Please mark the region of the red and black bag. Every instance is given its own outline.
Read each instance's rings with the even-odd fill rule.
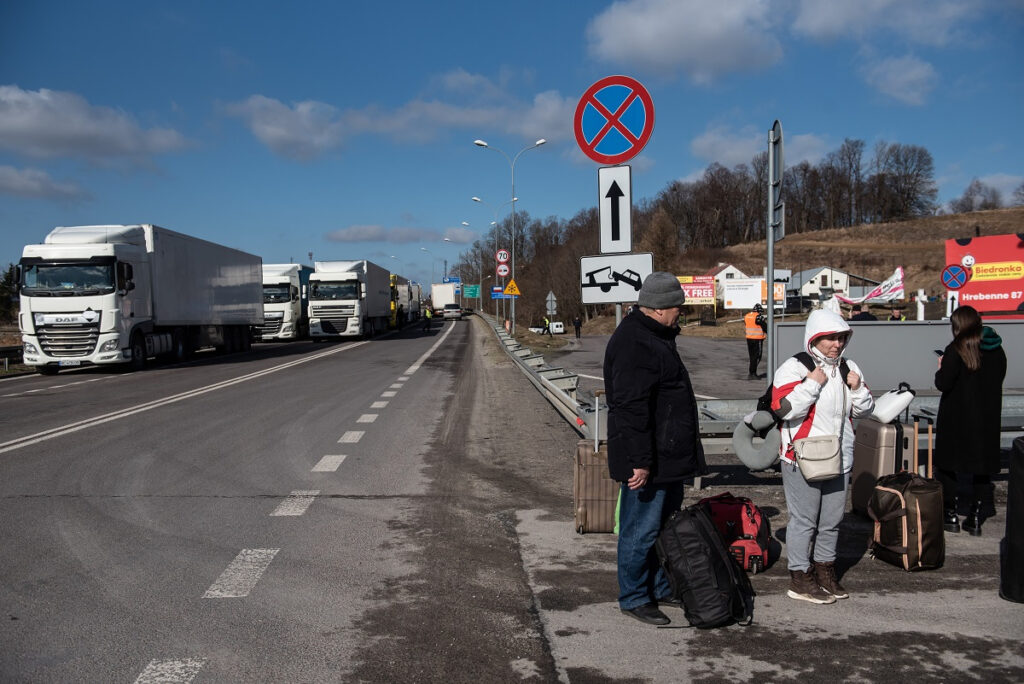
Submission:
[[[741,568],[755,574],[767,567],[769,543],[771,536],[770,525],[767,518],[757,506],[748,498],[734,496],[727,492],[715,496],[702,499],[699,503],[706,504],[710,516],[721,536],[724,543]]]

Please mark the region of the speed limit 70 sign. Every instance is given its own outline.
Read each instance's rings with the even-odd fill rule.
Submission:
[[[496,252],[495,257],[497,262],[502,264],[507,263],[510,259],[510,254],[508,250],[504,249],[500,249]]]

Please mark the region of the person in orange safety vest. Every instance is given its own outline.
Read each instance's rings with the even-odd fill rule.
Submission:
[[[764,376],[757,375],[757,368],[762,356],[762,348],[765,337],[766,339],[767,319],[763,312],[763,307],[759,304],[755,304],[751,312],[745,315],[744,319],[746,339],[749,359],[748,380],[754,380]]]

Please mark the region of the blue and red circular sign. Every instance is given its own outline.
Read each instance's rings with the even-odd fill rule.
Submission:
[[[574,132],[580,148],[590,159],[603,164],[619,164],[636,156],[648,142],[654,127],[654,107],[650,93],[637,81],[627,76],[617,75],[604,78],[596,82],[583,94],[577,106],[574,117]]]
[[[949,265],[941,272],[941,280],[946,289],[953,290],[957,290],[963,287],[968,282],[970,275],[966,268],[960,265]]]

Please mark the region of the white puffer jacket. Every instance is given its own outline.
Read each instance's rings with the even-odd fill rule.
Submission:
[[[809,371],[800,360],[790,357],[778,368],[773,378],[772,407],[784,421],[781,427],[781,459],[789,463],[795,463],[791,445],[793,440],[811,436],[840,435],[843,458],[842,465],[844,474],[852,470],[854,438],[852,418],[870,414],[874,403],[861,370],[853,361],[847,359],[849,370],[861,376],[861,384],[855,391],[843,383],[839,367],[845,347],[837,359],[828,359],[812,345],[818,337],[844,331],[852,337],[851,328],[841,316],[826,310],[814,310],[806,322],[804,341],[805,349],[828,377],[824,385],[808,379]]]

